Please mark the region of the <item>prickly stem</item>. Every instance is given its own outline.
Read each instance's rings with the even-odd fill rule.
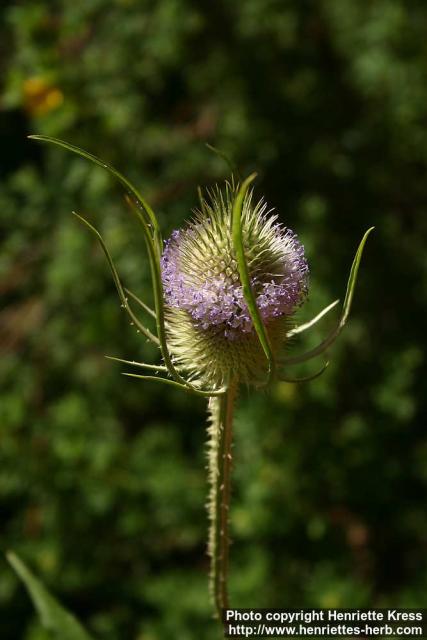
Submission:
[[[209,426],[208,430],[209,440],[208,444],[209,476],[210,491],[208,505],[208,511],[210,523],[208,549],[211,560],[210,583],[211,596],[213,600],[217,617],[221,620],[222,610],[228,607],[228,592],[227,588],[229,556],[229,517],[231,486],[232,454],[232,433],[233,411],[237,388],[237,384],[233,382],[229,387],[227,393],[220,397],[209,399]]]

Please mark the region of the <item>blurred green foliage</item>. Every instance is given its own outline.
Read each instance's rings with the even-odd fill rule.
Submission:
[[[266,395],[242,392],[236,419],[231,592],[235,606],[425,606],[427,571],[425,347],[427,203],[427,51],[425,2],[397,0],[246,0],[240,3],[179,0],[4,1],[0,7],[1,139],[0,227],[2,239],[0,259],[0,457],[1,547],[15,549],[95,635],[105,639],[162,640],[218,637],[207,595],[205,439],[205,403],[169,389],[123,379],[103,354],[145,359],[157,356],[129,325],[120,309],[103,257],[90,236],[69,214],[74,209],[88,215],[104,233],[126,284],[147,300],[150,296],[144,245],[118,191],[104,172],[65,152],[25,140],[29,132],[59,136],[112,162],[138,184],[159,215],[165,234],[183,222],[197,202],[196,187],[225,178],[227,167],[203,145],[207,141],[231,154],[244,172],[259,170],[258,190],[305,242],[311,269],[311,297],[300,318],[306,319],[343,292],[352,256],[363,231],[373,223],[377,228],[364,257],[351,321],[333,352],[333,364],[322,378],[306,386],[278,384]],[[0,565],[0,637],[4,640],[46,640],[25,593],[4,561]],[[326,318],[313,334],[295,344],[295,350],[316,344],[332,320]]]

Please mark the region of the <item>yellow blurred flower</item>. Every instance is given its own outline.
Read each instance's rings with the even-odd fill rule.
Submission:
[[[23,92],[24,106],[28,113],[35,117],[42,116],[55,109],[61,105],[64,99],[64,96],[60,89],[54,86],[46,79],[40,76],[34,76],[24,81],[23,88]]]

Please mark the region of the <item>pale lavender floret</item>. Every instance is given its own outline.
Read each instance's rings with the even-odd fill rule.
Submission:
[[[189,234],[194,234],[194,228],[181,231],[174,231],[165,246],[161,261],[162,278],[166,302],[169,306],[187,311],[198,326],[205,330],[214,327],[220,328],[228,339],[236,339],[239,334],[252,332],[253,324],[247,306],[240,281],[234,282],[224,272],[207,278],[196,286],[193,279],[189,278],[182,267],[180,251],[182,246]],[[273,319],[292,314],[303,299],[307,287],[308,269],[303,246],[293,232],[277,224],[274,228],[276,239],[283,242],[282,257],[278,264],[281,275],[263,281],[262,277],[252,278],[253,289],[257,292],[256,301],[262,317],[266,323]]]

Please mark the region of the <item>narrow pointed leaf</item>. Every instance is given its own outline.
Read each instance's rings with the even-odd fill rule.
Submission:
[[[295,356],[282,360],[280,364],[287,365],[291,365],[306,361],[317,356],[322,353],[330,346],[334,343],[344,327],[348,318],[350,311],[360,263],[364,247],[368,237],[375,227],[370,227],[365,233],[356,252],[352,265],[349,276],[346,293],[339,322],[336,326],[330,333],[318,346],[303,354]]]
[[[313,374],[307,376],[301,377],[289,377],[282,373],[277,376],[277,380],[290,383],[303,383],[311,381],[321,376],[329,365],[329,361],[327,361],[320,370]]]
[[[168,371],[167,367],[160,365],[156,365],[138,362],[139,361],[132,361],[111,356],[105,356],[107,359],[118,362],[135,366],[140,368],[144,368],[150,370],[166,372]]]
[[[343,311],[340,323],[343,327],[347,320],[350,311],[356,283],[360,263],[363,251],[368,237],[375,227],[371,226],[365,233],[360,243],[353,261],[346,290],[346,294],[343,305]]]
[[[154,343],[158,345],[160,340],[144,326],[135,315],[130,307],[118,274],[111,256],[107,247],[101,235],[94,226],[83,217],[78,214],[73,212],[76,217],[86,226],[87,226],[96,237],[107,259],[122,306],[125,310],[137,328],[149,339]]]
[[[339,303],[339,298],[325,308],[317,315],[311,320],[305,323],[294,328],[287,332],[287,337],[291,337],[301,333],[315,325],[322,318]]]
[[[126,372],[122,372],[124,376],[150,381],[164,383],[170,386],[172,386],[193,394],[204,397],[220,396],[224,394],[227,390],[226,388],[215,390],[202,390],[197,388],[192,385],[190,386],[171,380],[164,378],[153,376],[145,376]]]
[[[42,624],[52,635],[55,640],[93,640],[77,619],[70,613],[55,599],[15,553],[9,552],[7,556],[8,561],[16,573],[25,585],[36,609],[39,615]]]
[[[256,174],[252,174],[243,182],[234,200],[231,219],[231,228],[233,244],[236,255],[240,279],[242,284],[243,292],[253,324],[268,362],[269,369],[268,382],[274,374],[275,368],[274,358],[268,334],[258,308],[250,280],[250,275],[246,259],[242,235],[242,211],[245,196],[250,185],[256,177]]]

